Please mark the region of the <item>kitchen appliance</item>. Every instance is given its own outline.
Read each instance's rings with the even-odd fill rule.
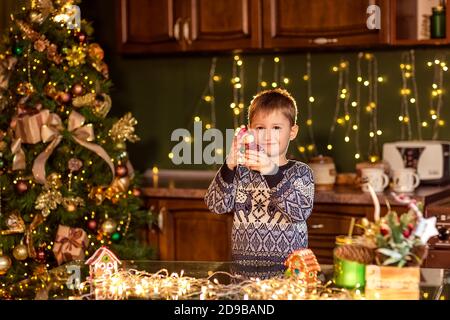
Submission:
[[[437,141],[423,140],[421,141],[402,141],[386,143],[383,146],[383,160],[388,162],[392,171],[393,170],[407,168],[414,168],[419,176],[422,184],[442,184],[450,182],[450,141]]]

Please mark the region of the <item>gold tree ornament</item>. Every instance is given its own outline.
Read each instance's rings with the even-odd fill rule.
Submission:
[[[110,110],[112,105],[112,101],[109,95],[104,93],[100,94],[92,93],[88,93],[88,94],[74,98],[72,102],[73,106],[77,108],[85,107],[89,107],[93,108],[94,114],[100,117],[105,118],[107,114],[108,114]]]
[[[133,117],[131,113],[127,113],[127,114],[114,124],[110,131],[109,130],[109,135],[115,143],[121,142],[125,142],[127,140],[134,143],[141,139],[135,134],[135,130],[134,126],[137,125],[137,120]]]
[[[22,243],[14,247],[13,251],[13,255],[15,259],[20,261],[24,260],[28,258],[28,250],[27,246]]]
[[[85,49],[81,46],[72,46],[72,48],[63,50],[66,55],[65,59],[66,59],[69,65],[69,66],[73,67],[78,66],[85,63],[86,62],[85,60],[86,56]]]
[[[4,275],[8,271],[12,264],[12,261],[9,256],[5,255],[4,256],[1,250],[0,251],[0,276]]]
[[[54,10],[52,0],[31,0],[31,7],[32,11],[30,13],[30,20],[34,23],[42,24]]]
[[[70,212],[74,212],[77,208],[78,207],[84,207],[85,205],[85,201],[80,197],[64,197],[62,201],[62,204],[65,209]]]
[[[102,231],[105,233],[109,234],[113,233],[116,229],[117,227],[117,223],[112,219],[108,219],[104,221],[101,227]]]
[[[46,217],[50,214],[51,211],[57,209],[58,205],[62,203],[63,199],[62,195],[60,191],[56,189],[50,189],[43,191],[37,198],[35,204],[35,209],[40,210],[43,216]]]

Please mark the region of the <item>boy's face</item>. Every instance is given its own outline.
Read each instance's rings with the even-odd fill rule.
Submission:
[[[277,157],[284,156],[286,153],[289,145],[289,141],[295,139],[298,131],[298,125],[291,126],[288,118],[280,111],[277,110],[269,113],[264,113],[258,112],[254,115],[249,127],[255,136],[255,142],[264,148],[265,151],[269,157]]]

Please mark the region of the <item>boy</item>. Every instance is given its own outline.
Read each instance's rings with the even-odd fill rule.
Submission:
[[[292,251],[308,246],[306,219],[310,216],[313,207],[314,187],[312,171],[307,165],[299,161],[287,160],[286,154],[290,141],[295,139],[298,131],[296,102],[286,90],[276,89],[261,92],[252,99],[248,114],[248,125],[257,147],[245,148],[243,143],[244,138],[239,135],[235,136],[229,153],[224,164],[211,183],[205,196],[205,202],[212,212],[220,214],[234,211],[232,234],[232,256],[235,266],[243,276],[265,278],[282,275],[285,269],[284,262]]]

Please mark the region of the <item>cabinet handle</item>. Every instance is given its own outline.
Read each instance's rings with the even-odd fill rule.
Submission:
[[[164,224],[164,214],[166,210],[166,208],[165,207],[161,207],[159,211],[157,220],[158,220],[157,222],[159,230],[163,230]]]
[[[178,18],[174,26],[174,31],[173,29],[174,37],[177,41],[180,41],[180,24],[182,20],[181,18]]]
[[[338,39],[336,38],[328,38],[318,37],[320,38],[310,39],[310,41],[308,42],[320,45],[323,45],[329,43],[337,43],[338,41]]]
[[[310,228],[313,229],[323,229],[324,227],[324,225],[322,224],[313,224],[315,225],[311,225]]]
[[[185,19],[185,21],[183,25],[183,34],[184,38],[189,46],[190,45],[192,44],[192,41],[190,37],[190,19],[188,18],[189,19]]]

